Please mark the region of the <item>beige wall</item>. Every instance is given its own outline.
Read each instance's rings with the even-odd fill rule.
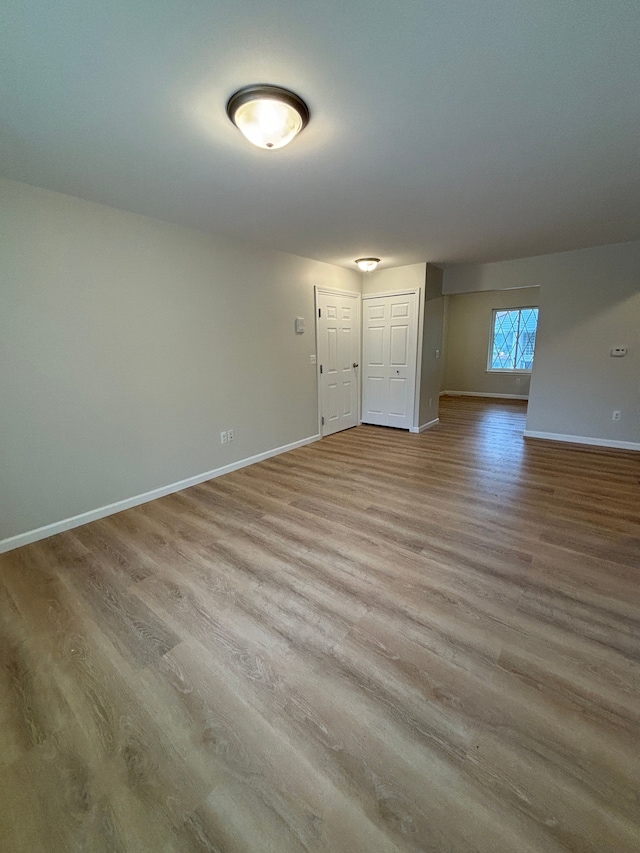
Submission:
[[[445,272],[444,293],[455,293],[467,290],[540,285],[540,312],[537,344],[529,398],[527,431],[554,436],[568,436],[600,442],[640,447],[640,242],[630,242],[500,263],[449,268]],[[629,354],[624,358],[610,358],[609,351],[614,346],[626,346]],[[612,410],[622,411],[620,422],[612,422]],[[454,342],[453,330],[448,338]]]
[[[541,256],[510,261],[473,265],[460,265],[448,267],[445,273],[444,290],[446,294],[501,290],[534,286],[539,286],[543,284],[539,277],[543,267],[541,263],[542,259],[556,256]]]
[[[362,273],[362,295],[417,289],[420,291],[422,302],[425,285],[426,271],[426,263],[422,263],[387,269],[377,270],[371,273]]]
[[[548,285],[543,286],[541,293],[540,347],[535,359],[527,421],[527,431],[597,439],[606,442],[626,442],[640,448],[640,241],[555,256],[547,271]],[[623,358],[612,358],[609,351],[616,346],[627,346],[628,354]],[[612,414],[615,409],[621,411],[621,420],[613,423]]]
[[[1,181],[0,192],[0,540],[167,485],[317,434],[316,374],[308,356],[315,351],[313,286],[361,290],[360,273],[289,255],[244,246],[176,226],[17,183]],[[235,442],[221,446],[220,430],[235,429]],[[307,333],[295,335],[294,318],[305,317]]]
[[[444,351],[444,338],[445,298],[442,294],[443,278],[443,270],[433,264],[427,264],[421,356],[419,415],[419,425],[424,425],[438,418],[439,406],[439,395],[442,384],[445,360]]]
[[[540,296],[538,287],[513,290],[491,291],[460,294],[449,296],[449,305],[445,368],[443,385],[445,391],[516,396],[529,396],[530,375],[525,374],[499,374],[487,372],[488,349],[491,333],[493,310],[498,309],[538,305]]]

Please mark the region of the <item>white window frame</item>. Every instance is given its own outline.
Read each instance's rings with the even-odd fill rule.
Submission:
[[[502,368],[492,368],[492,359],[494,342],[495,316],[497,312],[504,311],[524,311],[534,309],[538,310],[538,322],[539,320],[539,305],[526,305],[524,306],[500,307],[492,309],[487,356],[487,365],[485,373],[505,375],[531,375],[532,369]]]

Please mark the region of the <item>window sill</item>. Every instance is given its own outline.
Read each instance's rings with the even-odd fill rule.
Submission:
[[[507,375],[526,375],[530,376],[532,372],[531,370],[523,370],[509,369],[503,368],[505,369],[486,369],[484,373]]]

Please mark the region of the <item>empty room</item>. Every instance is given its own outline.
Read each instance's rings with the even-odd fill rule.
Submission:
[[[0,848],[10,853],[633,853],[640,851],[640,66],[640,9],[636,3],[479,0],[426,0],[422,3],[186,0],[180,3],[8,0],[0,28]]]

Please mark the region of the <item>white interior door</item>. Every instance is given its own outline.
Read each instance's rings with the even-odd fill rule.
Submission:
[[[360,296],[317,289],[317,332],[319,387],[319,400],[321,420],[321,434],[325,436],[357,425],[359,392],[358,382],[360,343]]]
[[[365,423],[410,429],[413,425],[416,378],[418,322],[417,311],[418,301],[416,292],[370,297],[363,297],[363,404],[362,421]]]

